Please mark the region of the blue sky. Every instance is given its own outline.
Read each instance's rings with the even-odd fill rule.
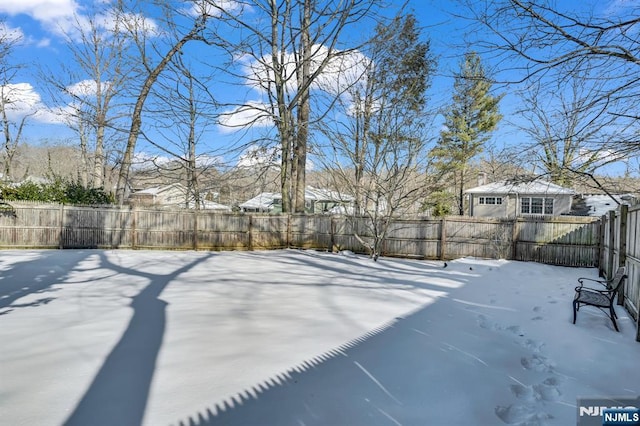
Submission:
[[[31,143],[67,141],[75,139],[75,133],[61,123],[58,115],[52,113],[51,109],[65,109],[66,105],[53,103],[38,76],[42,68],[48,68],[55,74],[62,64],[73,65],[65,43],[65,34],[70,34],[78,20],[86,19],[87,10],[96,5],[108,5],[111,0],[0,0],[0,16],[4,21],[4,33],[21,39],[13,56],[14,61],[25,65],[11,82],[16,86],[22,98],[20,105],[26,110],[38,112],[30,117],[25,132],[25,140]],[[439,58],[439,66],[430,95],[434,105],[444,105],[451,98],[452,84],[451,73],[455,70],[464,51],[463,40],[468,23],[452,17],[451,13],[461,12],[454,7],[455,2],[444,0],[410,0],[409,5],[425,28],[425,35],[431,39],[433,51]],[[204,136],[209,142],[203,149],[217,155],[225,151],[224,147],[239,140],[238,134],[211,126]],[[596,3],[596,12],[604,14],[624,13],[631,0],[611,0]],[[496,143],[516,143],[523,136],[504,123],[496,134]],[[228,86],[217,82],[215,89],[220,96],[239,95],[238,86]],[[591,5],[582,1],[564,0],[561,5],[571,10],[589,10]],[[508,94],[501,104],[503,114],[507,119],[511,110],[517,106],[517,101]],[[193,44],[188,50],[197,58],[209,55],[206,46]],[[140,153],[153,153],[154,149],[141,141],[138,147]],[[255,93],[248,89],[244,92],[249,102]],[[393,0],[391,4],[400,5],[402,0]],[[393,6],[388,11],[392,14]]]

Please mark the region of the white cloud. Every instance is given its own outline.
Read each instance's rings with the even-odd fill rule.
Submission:
[[[132,168],[139,171],[144,170],[153,169],[158,166],[164,165],[170,162],[171,160],[169,157],[151,154],[146,152],[138,152],[134,154],[132,162]]]
[[[51,43],[51,39],[49,38],[43,38],[35,43],[36,47],[42,48],[47,47],[49,47]]]
[[[121,32],[127,30],[134,33],[144,32],[148,35],[157,35],[160,31],[157,24],[154,20],[139,14],[125,13],[120,13],[114,10],[112,10],[104,14],[98,16],[95,23],[98,28],[104,29],[110,31],[119,31]]]
[[[202,2],[194,1],[186,12],[191,16],[200,16],[204,14],[213,17],[219,17],[221,14],[220,9],[224,10],[229,13],[236,13],[242,10],[248,10],[247,6],[242,6],[239,2],[232,0],[216,0],[209,2]],[[215,6],[211,4],[215,2]]]
[[[70,94],[74,96],[81,97],[88,97],[95,96],[97,92],[97,84],[95,80],[91,80],[87,79],[66,87],[66,91]],[[109,85],[108,81],[101,84],[101,91],[103,92],[109,89]]]
[[[13,43],[21,41],[25,38],[23,31],[19,28],[15,28],[10,26],[5,23],[0,23],[0,39],[6,42]]]
[[[254,102],[248,102],[247,104],[221,114],[220,123],[218,130],[222,133],[230,133],[242,128],[254,126],[264,127],[273,125],[273,121],[268,111],[270,107],[263,103],[252,101]]]
[[[72,16],[78,9],[78,4],[73,0],[0,0],[0,13],[11,15],[25,14],[39,21],[46,22],[51,22],[64,17]]]
[[[41,108],[37,110],[33,116],[33,119],[41,123],[50,124],[58,124],[73,125],[77,120],[77,110],[71,105],[60,107],[48,108],[41,104]]]
[[[132,166],[136,171],[153,170],[160,166],[165,166],[178,160],[177,158],[164,155],[160,155],[142,151],[135,153],[132,162]],[[222,157],[203,154],[196,157],[196,167],[213,167],[224,163]]]
[[[76,1],[72,0],[0,0],[0,12],[13,16],[20,14],[24,14],[39,22],[48,31],[54,34],[76,38],[80,30],[89,30],[92,24],[89,18],[81,13],[82,9]],[[138,31],[145,31],[149,34],[157,34],[158,28],[155,21],[138,14],[127,13],[123,14],[117,14],[113,10],[96,17],[94,24],[97,28],[112,31],[117,27],[117,22],[122,23],[126,29]],[[44,39],[43,43],[48,44],[48,40]]]
[[[348,105],[354,103],[352,94],[355,88],[361,87],[366,84],[366,69],[370,62],[369,58],[357,51],[340,53],[330,60],[313,84],[312,89],[327,93],[331,96],[341,96]],[[273,126],[273,121],[269,113],[271,106],[263,101],[255,100],[235,109],[225,112],[221,120],[219,130],[223,133],[228,133],[251,126]],[[268,98],[267,91],[272,90],[274,78],[271,57],[267,55],[257,60],[249,61],[247,56],[239,56],[235,59],[242,64],[245,84],[257,92],[264,98]],[[297,89],[296,68],[295,59],[292,53],[284,56],[284,79],[287,83],[286,91],[293,94]],[[316,44],[313,48],[314,63],[311,68],[312,73],[316,71],[323,61],[325,61],[329,53],[327,48]]]
[[[18,83],[16,84],[8,84],[0,87],[0,95],[6,112],[10,120],[15,120],[27,115],[32,115],[37,111],[37,107],[41,104],[41,98],[40,96],[29,83]]]
[[[26,117],[41,123],[54,124],[60,124],[68,122],[68,118],[71,111],[70,107],[51,109],[44,105],[38,92],[28,83],[17,83],[0,86],[0,95],[3,101],[7,116],[10,121],[18,121]]]
[[[366,56],[357,51],[347,53],[333,52],[334,57],[329,60],[319,77],[314,81],[314,88],[326,91],[333,94],[339,94],[355,84],[363,83],[366,67],[370,61]],[[260,92],[267,90],[272,86],[271,82],[275,80],[273,73],[273,66],[270,55],[266,55],[261,58],[245,65],[244,70],[247,85]],[[296,61],[294,55],[290,53],[283,57],[284,67],[284,74],[283,79],[288,83],[287,90],[291,92],[297,90],[296,67]],[[329,51],[326,47],[319,45],[313,45],[311,73],[315,72],[327,58]]]

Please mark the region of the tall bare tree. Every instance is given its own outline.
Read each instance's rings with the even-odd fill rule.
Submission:
[[[150,101],[149,113],[159,118],[153,121],[154,138],[146,138],[147,141],[174,160],[165,165],[158,165],[158,172],[162,174],[164,167],[172,175],[184,183],[187,189],[185,201],[186,208],[195,204],[196,210],[201,207],[203,200],[201,193],[202,182],[200,177],[207,174],[208,170],[215,166],[215,157],[209,154],[204,137],[215,122],[217,109],[216,102],[209,88],[215,85],[209,68],[196,75],[193,67],[183,59],[182,54],[174,57],[164,74],[157,82]]]
[[[378,25],[374,37],[365,51],[368,56],[361,58],[364,75],[348,88],[336,105],[340,107],[334,113],[335,121],[323,124],[324,133],[331,146],[324,151],[332,154],[325,160],[326,167],[331,168],[336,187],[354,197],[354,220],[361,216],[366,218],[368,237],[357,236],[368,250],[375,261],[382,252],[382,245],[394,216],[408,213],[425,196],[428,189],[421,177],[424,172],[428,141],[425,129],[429,115],[426,92],[434,72],[435,62],[430,51],[430,43],[420,40],[420,30],[414,15],[409,14]]]
[[[51,96],[60,103],[65,102],[72,107],[64,110],[65,115],[71,113],[65,120],[78,134],[82,156],[82,163],[80,169],[80,178],[84,185],[99,188],[103,187],[106,173],[106,159],[107,139],[114,140],[118,120],[125,115],[124,101],[126,94],[126,86],[130,81],[133,65],[126,54],[129,43],[125,30],[127,23],[115,8],[102,11],[96,11],[90,16],[76,17],[75,25],[66,35],[66,46],[72,57],[72,63],[61,62],[59,72],[42,69],[42,78],[50,88]]]
[[[242,7],[231,11],[221,3],[209,0],[209,4],[224,25],[218,27],[219,42],[229,53],[232,61],[224,70],[234,77],[238,77],[260,91],[265,97],[259,102],[252,102],[246,99],[230,102],[227,106],[237,112],[250,112],[253,118],[240,124],[244,127],[252,124],[270,122],[275,126],[281,158],[281,189],[284,212],[304,212],[304,192],[306,184],[306,163],[311,124],[326,112],[314,110],[313,97],[325,71],[337,58],[349,55],[357,46],[350,45],[348,49],[342,44],[347,28],[352,27],[368,18],[375,19],[375,9],[383,5],[372,0],[332,0],[328,1],[310,0],[251,0],[239,3]],[[239,58],[245,66],[248,57],[251,61],[249,77],[239,72],[237,66]],[[235,30],[243,34],[239,39],[225,37],[225,31]]]
[[[579,10],[572,4],[547,0],[534,1],[516,0],[491,0],[484,2],[461,0],[467,7],[466,16],[481,26],[474,31],[482,36],[474,38],[474,46],[498,58],[504,71],[503,76],[505,81],[565,85],[575,78],[586,75],[591,78],[581,80],[582,84],[590,86],[589,96],[578,107],[581,113],[588,109],[606,114],[620,122],[619,126],[629,130],[626,136],[617,142],[616,150],[619,155],[639,155],[640,149],[636,134],[640,116],[637,112],[640,105],[640,41],[637,36],[637,28],[640,23],[640,7],[637,2],[619,2],[620,9],[608,7],[603,3],[594,3],[600,10]],[[605,138],[602,143],[609,143],[609,138]],[[636,128],[629,126],[630,121]]]
[[[553,183],[570,187],[579,173],[592,173],[602,166],[621,159],[615,148],[626,128],[619,126],[615,117],[601,108],[596,108],[590,105],[594,86],[588,82],[589,76],[576,76],[564,86],[548,85],[542,86],[538,83],[532,83],[522,95],[522,109],[516,113],[526,121],[520,124],[520,128],[529,135],[531,142],[514,148],[521,153],[525,153],[527,158],[533,158],[533,164],[538,167],[538,173],[548,176]]]
[[[210,15],[209,10],[204,1],[194,0],[178,4],[171,1],[159,2],[160,10],[157,15],[162,18],[162,31],[156,31],[142,14],[135,15],[129,11],[125,11],[123,3],[119,1],[120,11],[127,22],[128,38],[136,47],[137,58],[140,62],[142,69],[141,84],[135,92],[135,103],[132,110],[127,140],[121,160],[116,191],[116,198],[119,205],[124,202],[136,145],[142,129],[142,123],[145,103],[154,85],[162,73],[176,55],[180,53],[190,41],[206,41],[204,33]],[[193,5],[187,14],[178,14],[184,11],[185,6]],[[150,35],[156,36],[156,40],[151,40]]]
[[[17,75],[22,66],[13,62],[12,54],[16,45],[20,40],[19,35],[8,31],[0,21],[0,130],[3,134],[1,157],[3,165],[3,180],[8,181],[13,180],[12,169],[17,149],[22,139],[24,127],[29,117],[33,116],[36,111],[30,109],[25,97],[30,95],[29,91],[30,85],[16,83]]]

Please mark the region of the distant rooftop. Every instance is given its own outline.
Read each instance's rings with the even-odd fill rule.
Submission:
[[[506,180],[491,183],[466,190],[465,192],[471,194],[515,194],[534,195],[541,194],[560,195],[564,194],[569,195],[575,195],[575,190],[560,186],[547,181],[540,180],[536,180],[525,182],[519,182]]]

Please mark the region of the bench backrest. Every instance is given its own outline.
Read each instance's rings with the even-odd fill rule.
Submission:
[[[618,290],[618,289],[623,282],[626,277],[626,267],[619,267],[614,276],[609,282],[609,288],[614,291]]]

